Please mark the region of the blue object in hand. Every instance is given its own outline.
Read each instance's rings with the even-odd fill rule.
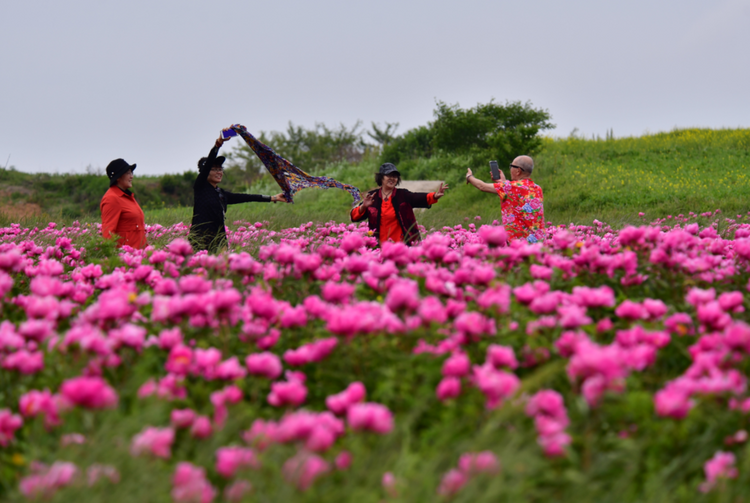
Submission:
[[[236,131],[232,129],[227,129],[229,130],[223,130],[221,131],[222,137],[223,139],[227,139],[231,137],[237,136],[237,132]]]

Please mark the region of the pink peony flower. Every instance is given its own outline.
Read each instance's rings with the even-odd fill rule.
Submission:
[[[500,464],[493,452],[489,451],[483,451],[478,453],[466,453],[461,456],[458,464],[459,470],[468,475],[474,475],[480,473],[487,473],[492,474],[497,473],[500,469]]]
[[[212,435],[213,430],[212,426],[211,421],[208,417],[204,416],[197,416],[194,420],[190,429],[190,433],[192,437],[199,439],[203,439],[208,437]]]
[[[507,245],[507,233],[503,226],[496,226],[482,225],[479,230],[478,235],[483,242],[492,247],[499,247]]]
[[[348,408],[355,403],[360,402],[366,397],[366,390],[363,384],[357,381],[352,383],[343,391],[337,394],[328,396],[326,399],[326,407],[335,414],[344,414]]]
[[[341,451],[336,457],[334,463],[337,469],[341,471],[345,471],[351,466],[352,460],[352,456],[350,452],[346,451]]]
[[[53,465],[48,468],[43,465],[37,465],[36,473],[22,478],[19,484],[19,490],[27,499],[44,499],[51,498],[57,490],[71,484],[78,473],[78,470],[75,464],[68,462],[56,461]]]
[[[131,455],[135,456],[139,456],[145,453],[165,459],[171,458],[171,446],[174,441],[175,433],[173,428],[167,428],[145,427],[140,433],[133,437],[131,444]]]
[[[239,503],[244,499],[245,495],[251,492],[252,486],[250,482],[245,480],[237,480],[231,484],[226,487],[224,491],[224,497],[228,502],[233,503]]]
[[[250,374],[263,376],[269,379],[275,379],[279,377],[283,371],[281,360],[275,354],[268,352],[264,352],[260,353],[255,353],[248,355],[245,361],[247,367]]]
[[[738,474],[738,470],[735,466],[735,458],[734,454],[722,451],[718,451],[712,458],[705,463],[704,470],[706,477],[706,482],[700,485],[701,492],[707,492],[711,490],[721,478],[737,478]]]
[[[300,451],[294,456],[285,462],[282,469],[286,480],[295,485],[301,490],[307,490],[318,477],[330,471],[330,465],[324,460],[318,456],[304,451]]]
[[[466,375],[470,372],[471,363],[468,357],[465,353],[457,352],[451,355],[444,363],[442,369],[442,373],[444,376],[461,377]]]
[[[485,363],[481,366],[474,365],[473,370],[473,382],[485,396],[487,400],[485,405],[489,409],[493,409],[499,406],[503,400],[515,394],[520,386],[520,380],[514,374],[503,371],[498,371],[490,364]]]
[[[193,424],[196,418],[196,414],[194,410],[187,408],[189,409],[176,409],[171,411],[170,417],[170,421],[172,425],[176,428],[190,428]]]
[[[436,394],[439,400],[443,401],[455,398],[459,396],[461,391],[461,382],[459,378],[450,376],[442,379],[438,385],[436,390]]]
[[[20,397],[19,402],[19,410],[24,417],[34,417],[41,414],[45,417],[45,427],[48,429],[61,423],[57,402],[48,389],[43,391],[32,390]]]
[[[99,377],[90,377],[82,376],[64,381],[60,389],[60,394],[66,401],[84,408],[97,409],[113,408],[117,405],[118,397],[114,389],[107,384],[105,380]]]
[[[25,349],[21,349],[9,355],[2,360],[2,368],[9,370],[15,370],[25,375],[30,375],[41,371],[44,367],[44,354],[40,351],[34,352],[30,352]]]
[[[380,434],[388,434],[393,428],[393,416],[389,409],[383,405],[376,403],[366,402],[368,403],[358,403],[351,406],[347,411],[347,421],[352,429],[357,430],[368,430]]]
[[[658,415],[664,417],[671,417],[677,419],[684,419],[694,404],[690,399],[688,394],[683,391],[669,386],[659,391],[654,395],[655,408]]]
[[[271,384],[271,391],[267,399],[268,403],[275,407],[289,406],[298,406],[305,402],[307,394],[307,389],[303,382],[295,380],[284,382],[275,382]]]
[[[193,350],[190,348],[181,344],[177,344],[171,348],[165,367],[168,372],[179,375],[187,375],[187,374],[192,366],[193,358]]]
[[[216,460],[216,472],[224,478],[230,478],[234,477],[237,471],[246,468],[252,468],[256,469],[261,466],[253,450],[249,448],[239,447],[223,447],[216,451],[217,462]]]
[[[460,470],[456,469],[450,469],[443,477],[437,491],[441,496],[450,496],[456,494],[469,480],[468,475]]]
[[[8,409],[0,409],[0,446],[5,447],[14,439],[16,430],[20,429],[23,424],[23,419],[18,415],[14,414]]]
[[[206,478],[204,469],[193,465],[187,462],[179,462],[173,476],[173,488],[171,493],[174,503],[211,503],[216,495],[216,491]]]
[[[503,346],[494,344],[490,344],[487,350],[487,360],[493,367],[507,367],[511,369],[514,369],[518,367],[518,362],[512,348],[508,346]]]

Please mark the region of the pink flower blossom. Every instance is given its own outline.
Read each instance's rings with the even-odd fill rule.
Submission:
[[[520,380],[514,374],[503,371],[496,370],[491,364],[486,363],[481,366],[474,365],[473,370],[473,382],[485,396],[487,400],[485,405],[489,409],[493,409],[501,405],[502,401],[514,395],[520,386]]]
[[[465,353],[457,352],[451,355],[448,359],[446,359],[442,367],[442,372],[443,376],[461,377],[468,374],[471,366],[471,362]]]
[[[347,421],[352,429],[357,430],[368,430],[380,434],[388,434],[393,428],[393,416],[389,409],[382,404],[368,402],[370,403],[357,403],[348,408],[347,413]]]
[[[203,439],[212,435],[213,429],[211,421],[208,417],[204,416],[196,416],[190,428],[190,435],[195,438],[199,439]]]
[[[352,460],[352,454],[348,451],[342,451],[337,455],[335,459],[334,464],[338,470],[343,471],[347,470],[351,466]]]
[[[89,377],[83,376],[70,379],[64,381],[60,389],[60,394],[64,399],[73,404],[81,407],[93,409],[102,409],[115,407],[118,401],[118,397],[114,389],[107,384],[105,380],[99,377]]]
[[[507,346],[503,346],[495,344],[489,344],[487,351],[487,361],[493,366],[497,368],[500,367],[506,367],[512,369],[516,369],[519,365],[512,347]]]
[[[255,353],[248,355],[245,361],[247,367],[250,374],[263,376],[269,379],[277,379],[281,374],[283,369],[282,367],[281,360],[275,354],[268,352],[263,352],[261,353]]]
[[[224,491],[224,497],[228,502],[233,503],[239,503],[244,499],[245,495],[251,492],[252,486],[250,482],[246,480],[237,480],[231,484],[226,487]]]
[[[483,452],[473,453],[471,452],[462,454],[459,460],[458,465],[459,470],[468,475],[475,475],[479,473],[487,473],[492,474],[497,473],[500,469],[500,464],[493,452],[489,451],[481,451]]]
[[[440,485],[437,491],[441,496],[451,496],[457,493],[469,480],[467,474],[460,470],[456,469],[451,469],[442,477]]]
[[[0,409],[0,446],[7,447],[14,438],[16,430],[20,429],[23,424],[23,419],[18,415],[13,413],[8,409]]]
[[[9,355],[2,360],[2,368],[9,370],[16,370],[22,374],[29,375],[34,374],[40,371],[44,368],[44,356],[41,351],[35,352],[30,352],[24,349],[22,349]]]
[[[216,490],[208,481],[205,476],[205,469],[197,467],[188,462],[178,462],[172,481],[173,487],[171,493],[174,503],[211,503],[216,495]]]
[[[366,395],[366,390],[364,386],[361,382],[356,381],[350,384],[345,390],[340,393],[328,396],[326,399],[326,407],[335,414],[343,414],[353,404],[363,401]]]
[[[303,382],[295,380],[284,382],[275,382],[271,384],[271,391],[267,399],[269,404],[275,407],[289,406],[299,406],[305,401],[307,394],[307,389]]]
[[[451,376],[443,378],[438,385],[436,390],[436,394],[439,400],[443,401],[455,398],[459,396],[461,391],[461,382],[459,378]]]
[[[282,469],[286,480],[295,485],[301,490],[307,490],[318,477],[330,471],[330,466],[325,460],[314,454],[303,451],[301,451],[285,462]]]
[[[238,470],[246,468],[252,468],[256,469],[261,466],[253,449],[241,447],[221,447],[216,452],[216,472],[224,478],[230,478],[234,477]]]
[[[20,480],[19,487],[20,492],[28,499],[51,498],[57,490],[71,484],[78,473],[78,470],[75,464],[68,462],[57,461],[48,468],[43,465],[37,465],[37,470],[30,475]]]
[[[131,455],[138,456],[145,453],[165,459],[171,458],[171,446],[174,441],[175,433],[174,429],[168,428],[145,427],[140,433],[133,437],[131,444]]]
[[[176,409],[171,411],[170,417],[170,421],[172,425],[176,428],[190,428],[193,424],[196,418],[196,413],[191,409]]]
[[[499,247],[507,245],[507,234],[503,226],[496,226],[482,225],[479,230],[478,235],[483,242],[492,247]]]
[[[738,470],[735,466],[735,456],[731,453],[721,451],[717,451],[715,455],[705,463],[704,470],[706,477],[706,482],[700,485],[701,492],[707,492],[714,488],[719,479],[724,478],[737,478],[738,474]]]

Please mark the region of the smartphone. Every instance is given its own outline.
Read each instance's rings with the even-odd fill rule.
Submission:
[[[227,129],[229,130],[222,130],[221,132],[222,138],[226,140],[227,139],[231,137],[237,136],[237,135],[236,131],[232,129]]]
[[[500,172],[497,161],[490,161],[491,176],[493,180],[499,180],[500,178]]]

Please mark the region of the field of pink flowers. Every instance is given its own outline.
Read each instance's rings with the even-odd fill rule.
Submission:
[[[230,233],[230,251],[219,255],[195,254],[185,239],[187,227],[149,227],[149,249],[114,251],[91,226],[0,229],[0,497],[5,501],[473,501],[736,501],[750,499],[748,441],[750,334],[745,300],[750,274],[750,218],[689,214],[616,230],[596,221],[593,226],[551,227],[545,244],[506,243],[501,226],[474,224],[425,232],[421,245],[386,244],[380,249],[365,227],[334,223],[271,231],[262,223],[245,223]]]

